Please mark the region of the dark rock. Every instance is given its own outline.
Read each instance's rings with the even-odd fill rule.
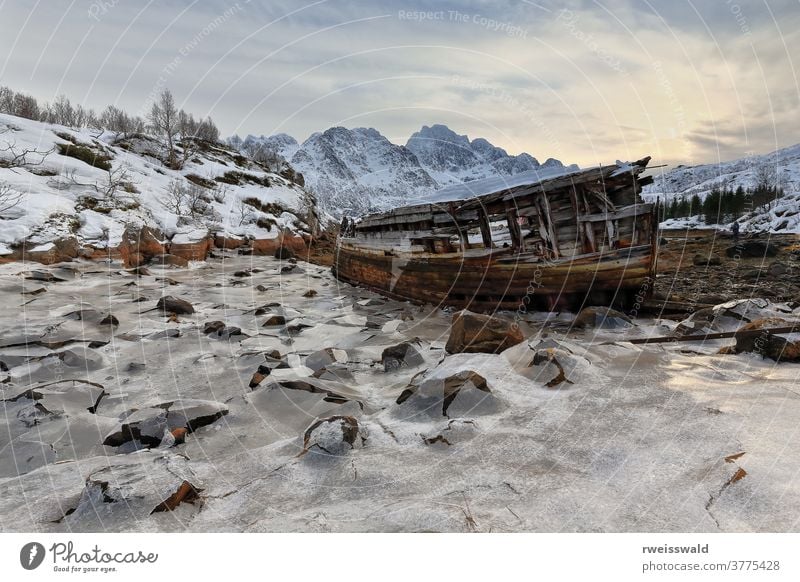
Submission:
[[[275,250],[274,258],[281,260],[286,260],[294,258],[295,256],[292,250],[286,247],[282,246]]]
[[[375,329],[379,330],[390,320],[388,316],[381,314],[369,314],[366,319],[366,325],[365,323],[367,329]]]
[[[454,314],[450,334],[446,346],[446,351],[451,354],[464,352],[477,353],[497,353],[522,342],[524,337],[518,325],[510,320],[498,317],[473,313],[465,310]]]
[[[297,268],[297,264],[287,264],[280,269],[281,273],[288,273],[293,271]]]
[[[734,246],[728,247],[725,252],[727,256],[733,258],[737,257],[748,258],[754,258],[773,257],[778,254],[779,248],[775,245],[768,242],[757,240],[745,240]]]
[[[696,254],[693,258],[693,264],[696,266],[719,266],[722,262],[720,258],[716,256],[712,255],[708,256],[700,254]]]
[[[381,360],[385,372],[405,366],[409,367],[413,367],[424,363],[424,358],[412,343],[408,342],[404,342],[388,347],[383,350]]]
[[[156,308],[161,310],[166,313],[185,314],[194,314],[194,307],[187,301],[171,296],[163,296],[157,303]]]
[[[106,325],[117,326],[119,325],[119,321],[113,314],[109,314],[98,323],[101,325]]]
[[[294,334],[299,333],[303,330],[313,327],[313,326],[302,322],[298,322],[287,326],[287,331]]]
[[[129,272],[138,276],[151,276],[151,272],[145,267],[141,266],[129,270]]]
[[[630,327],[632,323],[631,319],[626,315],[620,312],[610,308],[602,306],[587,307],[580,311],[573,321],[572,326],[580,328],[617,328]]]
[[[262,326],[265,327],[271,327],[285,325],[287,321],[283,315],[273,315],[268,317]]]
[[[228,408],[218,402],[199,400],[177,400],[156,405],[148,408],[132,411],[121,420],[119,425],[105,437],[103,444],[107,446],[118,447],[133,441],[145,446],[156,447],[160,444],[166,432],[170,432],[178,428],[184,428],[190,433],[201,427],[212,423],[228,413]]]
[[[241,270],[233,273],[233,276],[236,277],[243,278],[252,276],[251,275],[250,271]]]
[[[308,298],[312,298],[316,296],[317,296],[318,292],[317,291],[313,289],[308,289],[303,295],[303,297]]]
[[[212,321],[204,323],[203,333],[205,334],[216,333],[220,333],[225,327],[224,322],[220,321]]]

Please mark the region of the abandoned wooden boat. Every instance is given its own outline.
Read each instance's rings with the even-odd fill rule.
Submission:
[[[655,204],[644,203],[640,196],[642,186],[653,180],[642,176],[650,157],[635,162],[577,170],[561,168],[540,169],[510,177],[469,182],[441,190],[415,204],[354,219],[344,218],[336,246],[333,271],[339,280],[366,287],[392,298],[460,307],[476,311],[577,309],[582,305],[616,305],[628,308],[648,296],[654,279],[658,239],[658,225]]]

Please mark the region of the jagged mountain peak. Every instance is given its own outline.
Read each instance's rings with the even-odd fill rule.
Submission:
[[[295,139],[283,133],[261,139],[262,143],[287,159],[291,165],[303,174],[307,183],[315,192],[322,208],[335,215],[357,214],[406,204],[421,196],[450,185],[496,176],[511,176],[538,168],[540,163],[530,154],[509,155],[506,150],[481,137],[472,139],[451,129],[447,125],[435,123],[423,126],[410,137],[405,145],[398,145],[390,141],[375,128],[335,126],[313,134],[299,145]],[[544,164],[548,167],[562,166],[560,161],[551,158]]]

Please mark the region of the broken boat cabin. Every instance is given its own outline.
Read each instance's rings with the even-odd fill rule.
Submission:
[[[440,190],[415,204],[354,219],[344,218],[337,245],[333,271],[339,279],[400,299],[456,306],[477,311],[575,309],[584,304],[630,305],[649,292],[655,268],[658,225],[654,205],[642,202],[640,189],[653,178],[641,177],[650,157],[635,162],[580,170],[564,168],[543,168],[509,177],[468,182]]]

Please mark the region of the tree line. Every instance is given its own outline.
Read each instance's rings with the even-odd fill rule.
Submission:
[[[759,185],[754,188],[745,189],[741,186],[735,189],[714,189],[702,199],[696,194],[690,197],[684,196],[676,196],[669,202],[664,205],[664,219],[677,219],[693,217],[697,216],[707,224],[723,224],[735,221],[755,209],[760,207],[768,209],[779,199],[785,195],[782,188],[774,186]]]
[[[79,104],[74,104],[65,96],[61,95],[52,103],[40,103],[32,96],[14,91],[8,87],[0,86],[0,112],[37,121],[62,125],[74,128],[86,128],[117,133],[123,137],[150,131],[164,141],[168,154],[168,162],[171,167],[178,168],[184,160],[179,159],[174,148],[176,142],[186,143],[191,140],[214,143],[219,142],[220,136],[218,128],[210,117],[197,119],[191,114],[177,107],[171,92],[167,89],[161,92],[151,106],[146,118],[132,115],[113,105],[107,106],[100,114]],[[188,148],[184,148],[184,158]]]

